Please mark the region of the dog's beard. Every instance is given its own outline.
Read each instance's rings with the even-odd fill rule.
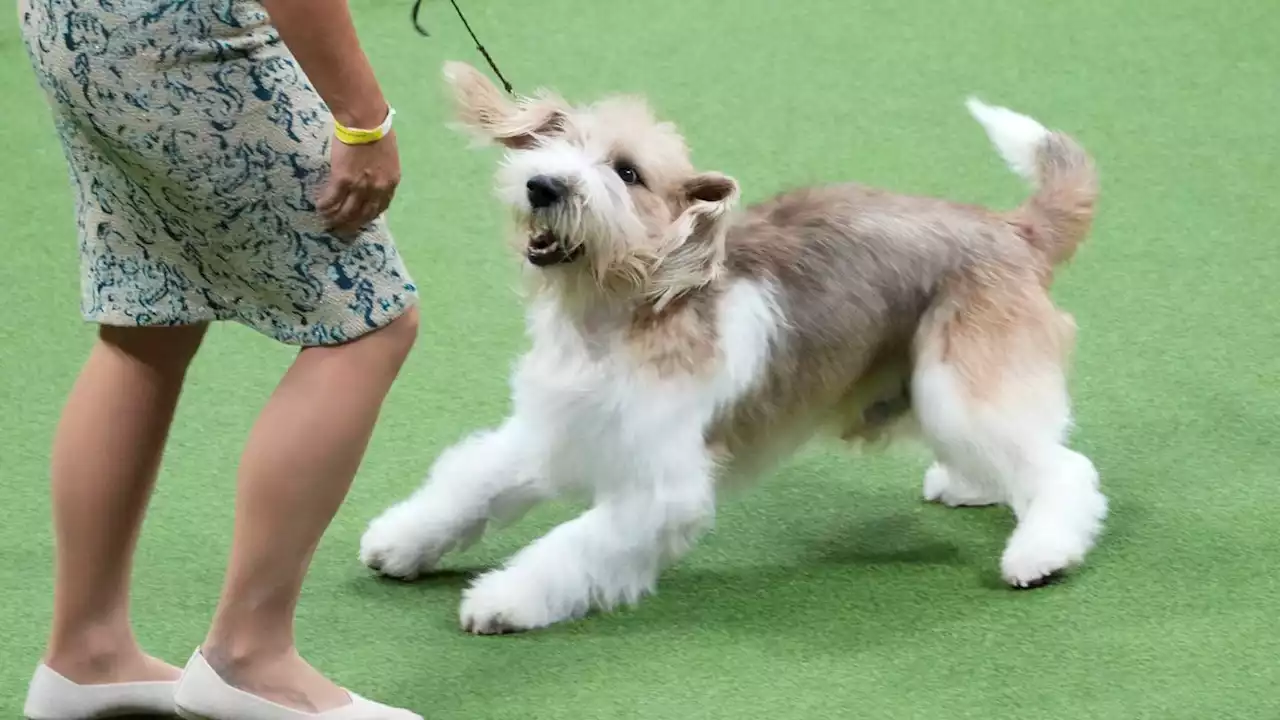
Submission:
[[[525,252],[528,261],[535,266],[543,268],[571,263],[583,257],[586,247],[584,240],[573,232],[574,224],[558,216],[566,214],[563,210],[550,209],[531,212],[527,217],[527,238]]]
[[[618,283],[639,284],[651,259],[645,249],[648,245],[643,223],[619,203],[607,202],[602,209],[578,198],[548,208],[521,212],[525,230],[525,255],[531,264],[541,269],[561,267],[581,267],[593,277],[597,284],[612,286]]]

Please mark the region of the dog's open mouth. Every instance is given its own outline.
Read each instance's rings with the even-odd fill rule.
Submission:
[[[569,247],[567,243],[550,230],[542,230],[531,235],[526,252],[529,263],[539,267],[547,267],[572,262],[583,255],[583,246],[579,244]]]

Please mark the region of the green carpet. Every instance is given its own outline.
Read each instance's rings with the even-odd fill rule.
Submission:
[[[415,486],[436,453],[464,432],[499,419],[506,409],[506,371],[523,344],[514,265],[500,241],[501,215],[489,193],[494,154],[471,152],[446,128],[438,68],[445,58],[483,63],[445,2],[426,3],[430,40],[412,33],[406,0],[355,0],[360,30],[398,114],[405,178],[391,220],[424,296],[422,339],[389,403],[355,488],[320,550],[301,605],[299,629],[303,652],[342,683],[442,719],[1043,718],[1263,719],[1280,717],[1280,523],[1280,442],[1280,246],[1275,197],[1280,178],[1280,64],[1275,0],[1030,3],[1011,0],[727,0],[622,2],[463,0],[475,27],[520,90],[546,83],[579,100],[617,89],[644,92],[687,132],[700,167],[733,173],[753,201],[791,184],[850,179],[1009,207],[1025,195],[962,106],[967,93],[1021,110],[1077,135],[1099,160],[1103,202],[1091,241],[1054,290],[1082,327],[1074,384],[1079,426],[1076,442],[1099,466],[1114,507],[1107,535],[1085,570],[1061,585],[1026,594],[1003,589],[995,571],[1011,519],[1001,510],[954,511],[922,504],[918,496],[925,459],[910,452],[862,459],[822,449],[795,459],[754,492],[726,503],[707,542],[664,577],[660,594],[636,609],[518,637],[474,638],[458,631],[455,611],[466,573],[491,565],[573,511],[550,507],[449,563],[457,573],[411,585],[375,581],[355,560],[364,523]],[[52,597],[46,451],[60,406],[93,336],[77,315],[77,267],[70,198],[61,153],[10,16],[0,32],[4,259],[0,264],[0,389],[4,519],[0,523],[0,716],[15,717],[45,634]],[[150,649],[180,663],[202,636],[217,594],[230,534],[235,463],[248,427],[292,353],[238,327],[218,327],[195,366],[142,544],[136,576],[137,631]]]

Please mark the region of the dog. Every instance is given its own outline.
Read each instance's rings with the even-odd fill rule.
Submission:
[[[1007,164],[1034,187],[1028,200],[1008,213],[845,183],[796,189],[740,210],[738,183],[725,173],[696,171],[678,128],[655,117],[643,98],[617,94],[588,105],[571,105],[552,91],[510,100],[473,66],[454,62],[444,72],[460,128],[505,152],[496,176],[497,196],[514,213],[514,235],[527,277],[527,325],[532,345],[512,373],[512,413],[495,428],[473,433],[438,456],[423,486],[372,521],[361,540],[362,563],[387,576],[410,579],[435,567],[445,553],[475,544],[490,523],[511,523],[537,503],[575,491],[589,495],[592,507],[523,548],[500,568],[481,575],[464,591],[459,622],[470,633],[520,632],[635,603],[654,590],[660,572],[687,552],[713,521],[718,493],[760,476],[812,438],[828,434],[852,442],[889,442],[904,436],[921,438],[936,459],[923,478],[924,499],[952,506],[1006,505],[1017,519],[1001,560],[1002,577],[1014,588],[1038,586],[1081,563],[1101,532],[1108,506],[1093,462],[1065,445],[1072,423],[1066,371],[1077,327],[1047,294],[1057,268],[1070,259],[1091,228],[1099,190],[1095,163],[1077,141],[1024,115],[970,98],[967,106]]]

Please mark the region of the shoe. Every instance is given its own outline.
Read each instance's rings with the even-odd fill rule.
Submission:
[[[367,700],[349,691],[350,704],[321,713],[310,713],[286,707],[236,688],[225,682],[207,662],[197,648],[187,665],[174,696],[177,714],[187,720],[424,720],[421,716],[406,710],[391,707]]]
[[[95,720],[99,718],[134,717],[176,717],[174,695],[177,683],[172,681],[158,681],[81,685],[73,682],[44,664],[39,664],[30,683],[23,716],[29,720]]]

